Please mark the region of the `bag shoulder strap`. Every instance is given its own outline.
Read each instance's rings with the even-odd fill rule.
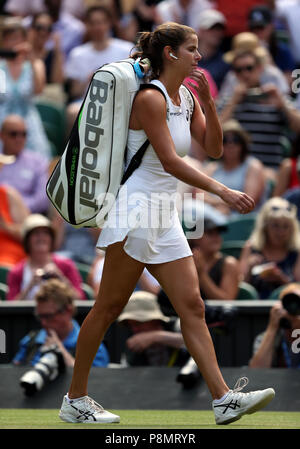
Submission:
[[[126,170],[125,171],[121,181],[121,185],[123,185],[131,175],[140,165],[143,157],[150,143],[148,138],[146,140],[131,159],[129,164]],[[166,97],[164,92],[159,87],[154,84],[150,84],[145,83],[140,85],[140,89],[138,90],[143,90],[147,88],[154,89],[155,89],[161,92],[165,99],[166,101]]]

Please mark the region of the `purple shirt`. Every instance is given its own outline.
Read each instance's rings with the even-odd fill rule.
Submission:
[[[25,203],[32,213],[42,213],[49,209],[49,201],[45,191],[48,178],[48,162],[46,158],[32,151],[24,149],[13,164],[5,165],[0,169],[0,184],[6,184],[15,188],[22,196]]]

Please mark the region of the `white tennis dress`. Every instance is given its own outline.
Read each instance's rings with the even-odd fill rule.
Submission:
[[[98,240],[97,247],[104,249],[110,245],[123,240],[127,237],[124,247],[125,252],[133,258],[146,264],[154,264],[167,262],[192,255],[191,251],[181,226],[176,206],[177,179],[165,171],[153,147],[149,144],[141,163],[121,188],[119,192],[113,208],[109,212],[107,219]],[[156,79],[151,82],[155,84],[165,93],[167,104],[167,123],[174,142],[177,154],[182,157],[186,155],[190,147],[191,141],[190,127],[191,113],[187,98],[183,93],[184,86],[180,88],[181,105],[177,106],[173,104],[163,84]],[[127,145],[128,149],[127,158],[127,164],[147,138],[143,130],[129,130]]]

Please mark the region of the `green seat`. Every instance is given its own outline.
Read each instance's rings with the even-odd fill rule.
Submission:
[[[90,300],[95,300],[95,297],[93,289],[87,284],[82,282],[81,287],[85,294],[87,299]]]
[[[249,238],[254,226],[256,219],[256,214],[252,213],[251,214],[243,215],[233,218],[228,221],[228,229],[222,235],[224,242],[229,240],[234,241],[241,240],[245,241]]]
[[[245,241],[243,240],[227,240],[229,241],[224,241],[222,244],[221,251],[223,254],[230,255],[238,259],[239,259],[240,255],[241,252],[245,244]]]
[[[91,269],[91,266],[88,264],[77,262],[76,261],[76,266],[82,278],[82,280],[85,284],[86,283],[88,276],[89,273]]]
[[[4,266],[0,266],[0,283],[7,284],[7,277],[10,270],[8,267]]]
[[[65,112],[64,108],[58,106],[51,102],[47,102],[37,101],[35,104],[39,113],[46,132],[48,138],[51,144],[52,150],[56,154],[52,154],[53,158],[54,156],[61,155],[64,149],[65,145],[65,129],[66,127]]]
[[[239,289],[238,294],[236,298],[238,300],[255,300],[259,299],[259,295],[256,289],[250,284],[246,282],[243,281],[239,283]]]
[[[279,299],[280,294],[282,290],[286,287],[287,287],[288,284],[287,284],[280,286],[273,290],[271,294],[269,295],[268,299],[270,300],[274,300]],[[299,285],[300,287],[300,282]]]
[[[2,283],[0,283],[0,300],[6,300],[6,295],[8,290],[8,286],[6,284]]]

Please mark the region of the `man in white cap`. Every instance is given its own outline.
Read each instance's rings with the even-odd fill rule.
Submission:
[[[226,26],[226,20],[224,15],[219,11],[212,9],[208,9],[201,12],[198,18],[196,29],[199,39],[198,50],[202,56],[201,60],[199,64],[201,68],[208,70],[212,76],[218,88],[220,88],[224,78],[229,69],[229,65],[224,61],[223,56],[222,45],[224,38]]]
[[[178,321],[172,323],[171,319],[163,314],[158,303],[157,298],[154,294],[144,291],[140,291],[133,293],[128,303],[119,317],[117,322],[125,324],[128,328],[132,335],[127,339],[125,352],[126,358],[126,362],[131,366],[145,366],[149,365],[156,366],[163,366],[182,365],[186,362],[188,355],[179,326]],[[174,330],[171,330],[172,326]]]

